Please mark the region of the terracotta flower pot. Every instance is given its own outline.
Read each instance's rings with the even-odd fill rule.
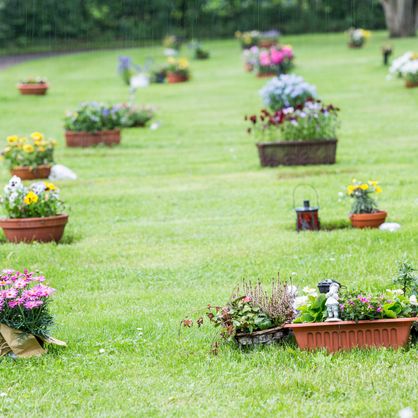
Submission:
[[[185,75],[171,72],[168,72],[167,75],[167,79],[168,83],[173,84],[177,83],[186,82],[189,80],[189,77]]]
[[[411,88],[418,87],[418,81],[415,82],[410,80],[405,80],[405,87],[407,88]]]
[[[51,165],[41,165],[33,168],[24,166],[15,167],[10,170],[12,176],[16,176],[24,180],[45,179],[49,177],[51,170]]]
[[[281,341],[289,334],[289,330],[282,327],[275,327],[264,330],[258,331],[251,333],[238,333],[235,335],[235,339],[238,344],[242,346],[252,346],[262,344],[269,344],[275,342]]]
[[[405,346],[408,342],[411,328],[413,324],[418,318],[404,318],[373,320],[330,322],[295,324],[288,324],[284,327],[292,329],[299,347],[304,350],[310,350],[324,348],[331,352],[335,352],[341,350],[349,350],[353,348],[381,347],[400,348]]]
[[[258,78],[264,78],[273,77],[277,75],[277,72],[258,72],[257,75]]]
[[[68,147],[90,147],[102,144],[109,146],[120,144],[121,138],[120,131],[118,128],[113,130],[106,130],[95,132],[86,132],[66,131],[65,134],[66,139],[66,143]]]
[[[18,219],[6,218],[0,219],[0,226],[3,230],[8,241],[16,243],[37,241],[42,242],[60,241],[62,237],[65,227],[68,221],[68,215],[62,214],[63,215],[51,216],[52,217],[22,218]]]
[[[378,212],[367,214],[351,214],[349,220],[350,218],[351,223],[354,228],[377,228],[384,223],[387,216],[387,212],[383,211],[376,211]]]
[[[45,95],[48,89],[48,84],[44,83],[39,83],[37,84],[19,84],[18,87],[19,90],[22,95]]]
[[[327,140],[297,141],[283,141],[260,143],[255,144],[258,149],[261,166],[265,167],[269,166],[272,167],[282,165],[298,165],[321,164],[334,164],[336,157],[337,138]]]

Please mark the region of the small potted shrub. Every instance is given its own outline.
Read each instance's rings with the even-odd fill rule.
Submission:
[[[31,133],[30,139],[13,135],[7,137],[7,145],[2,153],[4,160],[8,163],[11,174],[19,177],[23,180],[28,180],[48,178],[50,174],[52,164],[54,163],[53,155],[56,144],[56,140],[46,140],[43,134],[38,132]]]
[[[293,320],[295,314],[294,307],[294,295],[290,287],[278,280],[273,280],[271,290],[265,290],[259,281],[255,286],[250,282],[245,282],[235,290],[228,303],[224,307],[208,305],[205,316],[211,324],[221,329],[221,337],[227,340],[236,342],[241,346],[250,346],[281,341],[288,334],[283,325]],[[181,321],[184,326],[189,327],[193,325],[193,320],[188,318]],[[198,326],[202,325],[205,317],[200,317],[196,322]]]
[[[332,105],[325,105],[319,100],[308,99],[305,103],[299,104],[294,107],[286,107],[274,112],[263,109],[259,115],[252,115],[246,117],[250,124],[248,132],[254,134],[257,140],[257,145],[261,166],[296,165],[319,164],[335,164],[337,141],[336,136],[339,125],[338,116],[338,109]]]
[[[405,80],[405,86],[408,88],[418,87],[418,53],[408,52],[394,60],[391,66],[389,71],[391,76],[395,75]]]
[[[154,117],[155,112],[153,108],[149,106],[144,106],[140,107],[132,104],[124,103],[125,104],[116,105],[118,108],[120,116],[120,122],[122,127],[128,127],[126,128],[135,127],[145,127],[150,120]]]
[[[244,49],[248,49],[254,46],[257,46],[259,42],[260,36],[260,32],[255,30],[251,31],[241,32],[239,31],[235,32],[235,36],[240,42],[241,48]]]
[[[51,330],[54,324],[54,319],[49,310],[50,297],[56,290],[45,284],[45,277],[25,269],[23,272],[8,269],[0,272],[1,293],[0,298],[0,356],[7,356],[28,358],[34,356],[39,356],[47,352],[44,347],[45,343],[51,343],[56,345],[65,346],[65,343],[51,337]]]
[[[49,87],[45,78],[37,77],[35,78],[27,78],[20,81],[18,85],[19,92],[23,95],[45,95]]]
[[[64,206],[61,200],[59,191],[54,184],[47,182],[37,182],[27,186],[24,185],[19,177],[13,176],[4,189],[2,203],[3,208],[8,218],[0,218],[0,226],[3,230],[8,241],[17,243],[37,241],[41,242],[60,241],[69,217],[63,213]]]
[[[109,146],[119,144],[121,139],[120,135],[121,119],[119,108],[116,106],[109,106],[101,103],[93,102],[81,104],[76,111],[68,112],[64,118],[64,122],[66,142],[68,147],[89,147],[101,144]]]
[[[293,62],[294,56],[292,48],[289,46],[278,47],[274,46],[269,49],[264,49],[260,50],[256,58],[255,62],[255,66],[257,73],[257,77],[270,77],[275,75],[286,74],[293,68]]]
[[[348,32],[349,41],[348,46],[351,48],[360,48],[363,46],[367,39],[369,39],[371,35],[371,32],[360,28],[354,29],[356,28],[350,28]]]
[[[189,80],[190,73],[189,72],[189,64],[187,59],[182,58],[168,57],[168,65],[166,66],[167,76],[167,80],[169,84],[185,82]]]
[[[353,179],[352,184],[347,186],[347,195],[354,200],[353,201],[350,217],[351,224],[355,228],[378,228],[385,220],[387,216],[387,212],[379,210],[376,202],[372,195],[375,193],[381,193],[381,187],[379,186],[377,181],[369,181],[366,183]]]

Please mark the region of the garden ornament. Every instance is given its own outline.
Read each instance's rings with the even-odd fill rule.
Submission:
[[[338,322],[342,320],[338,317],[339,309],[339,297],[338,292],[340,287],[338,283],[334,282],[330,285],[330,287],[329,291],[326,295],[327,300],[325,304],[327,309],[328,315],[328,319],[324,322]]]

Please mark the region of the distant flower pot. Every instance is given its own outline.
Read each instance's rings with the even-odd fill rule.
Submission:
[[[19,90],[22,95],[45,95],[48,89],[48,84],[44,83],[24,84],[20,83],[22,84],[17,85]]]
[[[51,165],[41,165],[36,167],[29,167],[23,166],[15,167],[10,170],[12,176],[16,176],[24,180],[45,179],[49,177],[51,170]]]
[[[121,138],[120,129],[116,129],[112,130],[106,130],[94,132],[65,131],[66,143],[68,147],[90,147],[95,146],[101,144],[109,146],[120,144]]]
[[[405,87],[407,88],[411,88],[418,87],[418,81],[414,81],[416,82],[409,80],[405,80]]]
[[[4,218],[0,219],[0,226],[3,230],[7,240],[14,243],[38,241],[39,242],[49,242],[53,241],[58,242],[61,240],[66,225],[68,221],[68,215],[63,214],[61,215],[47,217],[25,218],[14,219],[12,218]]]
[[[168,72],[167,75],[167,79],[168,83],[173,84],[177,83],[186,82],[190,79],[189,78],[187,75],[175,73],[173,72]]]
[[[277,327],[264,330],[258,331],[251,333],[237,333],[235,336],[235,341],[241,346],[252,346],[264,344],[268,344],[281,341],[289,334],[289,330],[282,327]]]
[[[265,78],[277,76],[277,72],[258,72],[257,75],[258,78]]]
[[[387,212],[383,211],[377,211],[377,212],[366,214],[351,214],[349,220],[350,218],[351,223],[354,228],[377,228],[384,223],[387,216]]]
[[[298,141],[284,141],[257,143],[256,145],[258,149],[261,167],[273,167],[281,165],[291,166],[296,165],[332,164],[334,164],[336,159],[336,155],[337,139],[328,139],[324,140]]]
[[[299,348],[303,350],[311,350],[324,348],[331,352],[356,348],[384,347],[397,349],[406,346],[408,342],[412,325],[418,318],[404,318],[390,319],[350,321],[333,322],[290,324],[283,326],[293,330]]]

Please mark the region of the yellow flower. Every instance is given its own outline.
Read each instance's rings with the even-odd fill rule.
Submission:
[[[377,181],[371,181],[371,180],[368,182],[371,186],[376,187],[378,183]]]
[[[39,199],[37,195],[33,192],[31,191],[27,193],[27,194],[24,198],[24,203],[27,205],[31,205],[32,203],[36,203]]]
[[[375,192],[377,193],[381,193],[382,190],[380,186],[376,186],[375,188]]]
[[[18,137],[15,135],[11,135],[13,136],[8,136],[7,138],[7,142],[10,144],[16,144],[14,143],[18,142]]]
[[[38,141],[43,140],[44,136],[42,133],[38,132],[34,132],[31,134],[31,138],[36,141]]]
[[[57,190],[57,188],[53,183],[45,182],[44,181],[45,188],[46,186],[46,191],[53,191]]]
[[[347,194],[351,195],[354,191],[356,188],[355,186],[349,185],[347,188]]]
[[[39,152],[45,152],[46,149],[44,148],[46,147],[40,146],[38,149]]]
[[[360,187],[359,185],[360,189],[364,190],[368,190],[369,187],[368,184],[364,183],[365,184],[361,184]]]
[[[180,69],[187,69],[189,64],[187,59],[183,58],[180,58],[178,64]]]
[[[23,150],[27,153],[31,153],[34,152],[34,147],[30,144],[26,144],[23,146]]]
[[[20,139],[19,137],[19,142],[23,144],[25,144],[27,142],[27,138],[25,137],[21,137]]]

